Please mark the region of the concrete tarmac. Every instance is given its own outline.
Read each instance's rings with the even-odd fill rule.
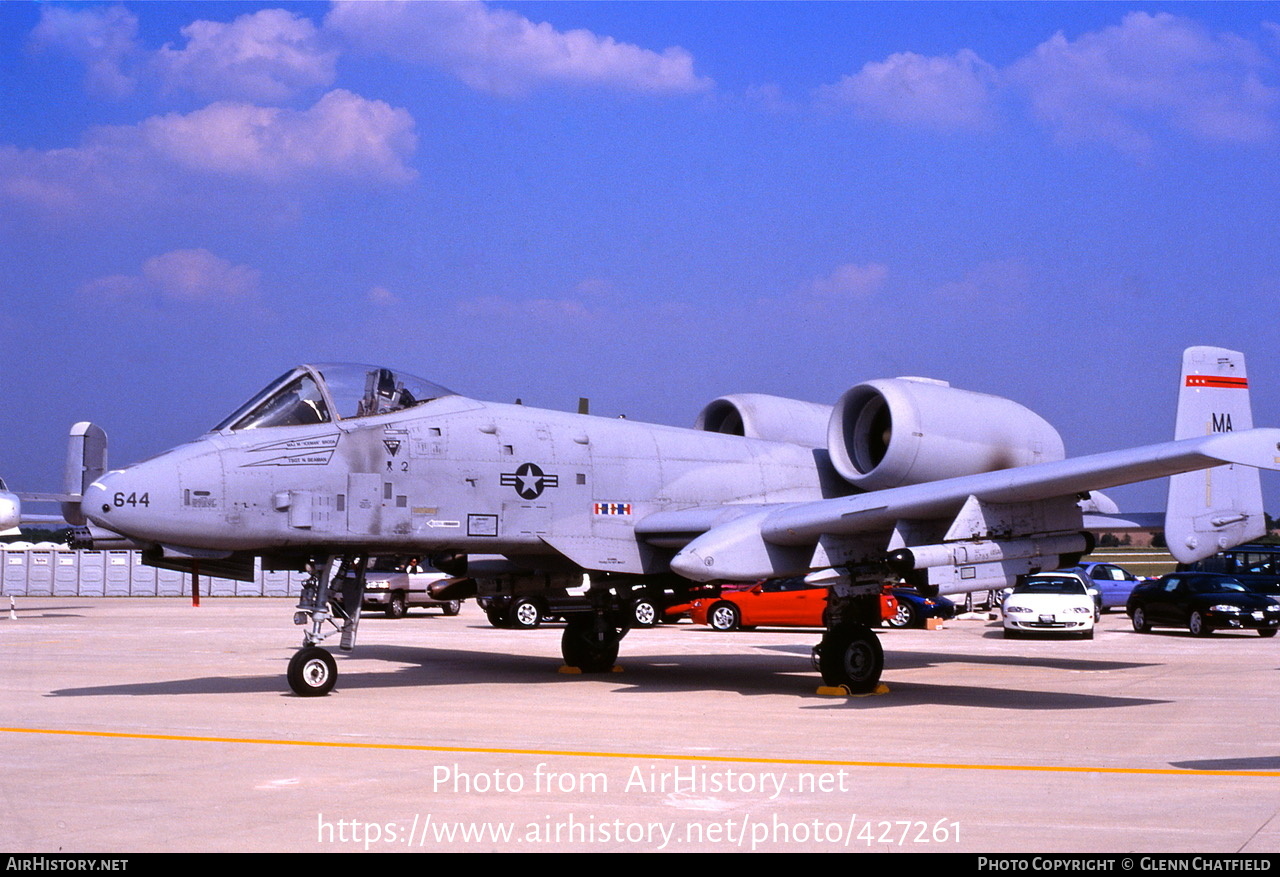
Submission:
[[[106,599],[19,597],[16,621],[0,613],[0,845],[5,852],[290,851],[666,851],[1275,852],[1280,849],[1280,740],[1276,699],[1280,640],[1233,632],[1198,640],[1181,631],[1134,634],[1125,615],[1105,615],[1095,640],[1004,640],[985,616],[951,620],[943,630],[882,631],[889,694],[860,698],[820,697],[808,654],[820,632],[776,628],[726,634],[686,623],[632,632],[622,643],[619,672],[595,677],[559,674],[559,626],[523,632],[493,629],[471,602],[454,619],[418,609],[400,621],[366,613],[355,653],[338,658],[340,681],[328,698],[299,698],[288,691],[284,670],[301,637],[288,599],[206,598],[198,609],[182,599]]]

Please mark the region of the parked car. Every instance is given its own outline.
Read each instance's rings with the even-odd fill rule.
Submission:
[[[1122,609],[1126,606],[1129,594],[1142,579],[1117,565],[1103,562],[1082,562],[1070,571],[1080,571],[1089,578],[1092,587],[1098,592],[1100,611],[1106,612],[1114,608]]]
[[[802,576],[765,580],[742,590],[730,590],[726,587],[718,597],[695,599],[690,605],[690,617],[695,623],[710,625],[714,630],[727,631],[751,628],[762,625],[785,626],[822,627],[828,587],[810,584]],[[898,600],[891,594],[886,593],[881,595],[881,618],[895,617],[898,610]]]
[[[372,558],[367,574],[362,609],[371,610],[381,609],[389,618],[402,618],[411,607],[439,608],[445,616],[454,616],[460,612],[461,600],[438,600],[431,595],[431,587],[450,580],[450,576],[431,568],[418,565],[415,559],[405,562],[393,557]]]
[[[1092,639],[1098,614],[1097,595],[1084,575],[1076,572],[1060,571],[1049,573],[1037,573],[1021,577],[1002,601],[1003,633],[1007,639],[1030,633],[1054,633],[1075,634],[1086,639]]]
[[[894,628],[924,627],[928,618],[935,618],[949,619],[955,616],[957,607],[951,600],[940,595],[932,598],[924,596],[913,588],[890,588],[890,592],[897,601],[897,607],[892,617],[886,619],[885,623]]]
[[[592,611],[592,604],[586,594],[586,588],[576,588],[525,595],[500,595],[481,597],[477,601],[484,610],[489,621],[494,627],[525,629],[533,629],[545,622],[563,620],[571,615]],[[620,595],[625,602],[628,626],[645,628],[669,620],[674,621],[679,619],[665,617],[666,605],[675,598],[669,591],[645,586],[638,586]]]
[[[522,596],[506,595],[479,597],[477,601],[492,626],[500,628],[534,629],[546,622],[560,620],[567,614],[588,611],[590,606],[584,595],[561,592]]]
[[[1127,606],[1134,630],[1145,633],[1153,627],[1185,627],[1195,636],[1206,636],[1215,630],[1230,629],[1253,629],[1264,637],[1274,637],[1280,627],[1280,603],[1270,597],[1251,591],[1234,577],[1213,573],[1182,572],[1169,574],[1136,587],[1130,595]]]
[[[1275,597],[1280,596],[1280,545],[1253,543],[1239,546],[1190,564],[1178,564],[1177,572],[1211,572],[1230,576],[1253,591]]]

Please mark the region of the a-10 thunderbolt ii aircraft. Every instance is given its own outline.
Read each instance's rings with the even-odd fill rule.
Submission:
[[[87,422],[73,426],[65,492],[55,497],[85,546],[138,545],[150,564],[249,580],[258,556],[268,568],[309,570],[294,622],[305,626],[303,645],[289,664],[289,685],[300,695],[324,695],[337,680],[336,663],[320,641],[338,633],[344,650],[353,647],[359,614],[338,607],[359,607],[368,556],[419,554],[458,579],[451,594],[530,595],[587,583],[592,612],[571,617],[561,640],[564,662],[589,673],[611,669],[628,626],[626,596],[636,582],[681,591],[700,583],[741,582],[802,573],[829,586],[824,634],[816,652],[823,681],[861,693],[878,685],[884,657],[876,635],[881,587],[904,580],[927,593],[950,594],[1003,587],[1019,574],[1073,564],[1093,547],[1090,531],[1154,523],[1120,515],[1098,489],[1172,475],[1163,526],[1173,555],[1190,562],[1265,532],[1258,468],[1280,469],[1280,429],[1253,429],[1244,358],[1234,351],[1197,346],[1184,352],[1175,441],[1067,460],[1059,434],[1041,417],[1013,401],[918,378],[875,380],[856,385],[832,407],[763,395],[730,395],[712,401],[689,429],[477,401],[397,371],[361,365],[303,365],[282,375],[202,437],[131,467],[107,471],[104,431]],[[1,512],[18,513],[10,493]]]

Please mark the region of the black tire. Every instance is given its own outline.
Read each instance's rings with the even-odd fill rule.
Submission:
[[[507,615],[509,626],[518,629],[535,629],[541,624],[543,612],[536,602],[528,598],[519,598],[512,603]]]
[[[293,655],[288,665],[287,677],[290,688],[298,695],[304,697],[314,697],[327,695],[334,687],[337,677],[336,661],[326,649],[310,645],[301,649]]]
[[[461,600],[453,600],[443,603],[441,606],[441,611],[444,616],[455,616],[459,614],[461,605]]]
[[[398,591],[393,593],[389,596],[389,600],[385,608],[385,613],[388,618],[396,619],[403,618],[407,613],[408,608],[406,598],[404,593]]]
[[[1260,637],[1269,638],[1276,636],[1278,630],[1274,628],[1267,628],[1265,629],[1260,629],[1257,631]]]
[[[1137,607],[1133,610],[1132,617],[1132,626],[1135,631],[1141,633],[1148,633],[1151,629],[1151,625],[1146,621],[1145,610],[1141,607]]]
[[[562,634],[562,656],[566,665],[579,669],[584,673],[606,673],[611,671],[617,660],[620,638],[614,630],[606,630],[603,638],[597,631],[594,618],[570,618]]]
[[[829,686],[845,686],[851,694],[872,693],[878,684],[883,668],[883,651],[877,636],[870,629],[857,625],[849,625],[828,630],[819,646],[819,667],[824,682]]]
[[[905,600],[899,600],[896,615],[886,620],[890,627],[897,629],[915,627],[919,625],[919,620],[918,613],[914,606]]]
[[[1197,611],[1193,611],[1188,622],[1188,628],[1192,635],[1199,637],[1207,637],[1213,632],[1205,623],[1202,614]]]
[[[658,623],[660,615],[658,608],[649,598],[639,598],[631,605],[629,615],[632,626],[640,628],[649,628]]]
[[[735,604],[725,601],[720,601],[713,605],[708,612],[707,616],[708,624],[715,630],[725,632],[738,630],[741,626],[741,612]]]

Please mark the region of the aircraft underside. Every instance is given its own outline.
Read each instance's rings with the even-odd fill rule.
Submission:
[[[293,622],[305,627],[302,646],[289,663],[287,677],[291,689],[300,696],[323,696],[332,690],[339,676],[333,654],[320,643],[337,636],[340,650],[349,653],[355,646],[360,614],[356,608],[362,605],[368,561],[366,555],[320,556],[306,565],[310,576],[304,584]],[[823,618],[826,632],[815,650],[819,670],[826,686],[841,687],[851,694],[874,692],[884,667],[883,651],[873,627],[880,623],[880,595],[884,582],[880,575],[871,574],[838,583],[830,587]],[[621,641],[637,624],[625,587],[620,587],[619,576],[593,585],[584,592],[589,609],[568,614],[561,641],[562,657],[566,666],[583,673],[608,673],[617,661]]]

